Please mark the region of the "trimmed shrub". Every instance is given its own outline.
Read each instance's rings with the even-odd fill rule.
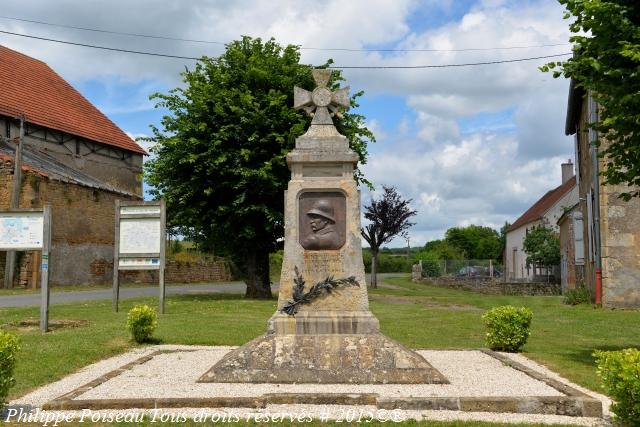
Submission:
[[[508,305],[494,308],[485,313],[482,318],[488,330],[486,337],[486,341],[489,348],[493,350],[513,352],[517,352],[526,342],[530,334],[530,326],[533,314],[531,310],[525,307],[518,308]]]
[[[591,298],[590,291],[586,287],[582,286],[577,287],[566,292],[564,296],[563,303],[568,305],[591,304]]]
[[[149,340],[157,327],[157,315],[154,309],[146,305],[136,305],[129,311],[127,319],[127,327],[132,337],[138,344]]]
[[[611,406],[611,410],[616,416],[616,420],[623,425],[634,426],[640,425],[640,349],[630,348],[619,351],[594,351],[597,364],[597,373],[603,381],[603,386],[609,396],[615,401]]]
[[[423,277],[440,277],[442,273],[441,274],[440,262],[437,260],[427,259],[422,261],[422,266],[423,268],[422,273]]]
[[[18,337],[12,333],[0,331],[0,410],[8,395],[9,389],[16,383],[13,374],[16,362],[16,358],[17,354],[20,349]]]

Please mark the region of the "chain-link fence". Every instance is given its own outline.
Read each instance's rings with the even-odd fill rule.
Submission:
[[[504,270],[502,264],[492,260],[421,260],[422,264],[422,275],[428,277],[460,277],[483,278],[499,278],[503,276]]]

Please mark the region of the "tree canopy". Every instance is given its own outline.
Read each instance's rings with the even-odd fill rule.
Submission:
[[[636,0],[558,0],[566,7],[565,19],[572,19],[570,30],[574,35],[569,39],[574,45],[574,56],[566,61],[549,63],[542,67],[543,72],[553,70],[554,77],[563,76],[573,78],[576,86],[590,92],[595,100],[601,107],[599,121],[590,124],[599,134],[599,143],[606,141],[601,152],[605,160],[604,177],[607,184],[621,184],[630,186],[620,195],[626,200],[640,196],[640,3]]]
[[[227,45],[224,53],[217,58],[202,57],[192,70],[187,69],[182,74],[184,84],[166,94],[153,94],[158,106],[168,109],[170,113],[162,118],[161,129],[152,126],[152,157],[144,168],[153,195],[167,200],[168,224],[187,230],[206,248],[216,248],[217,252],[231,256],[246,277],[248,297],[271,298],[268,255],[276,248],[284,233],[284,191],[290,176],[285,157],[294,146],[296,137],[302,134],[309,125],[310,118],[292,108],[294,85],[311,90],[315,87],[309,65],[300,64],[299,48],[291,45],[282,47],[272,39],[268,41],[244,37]],[[375,141],[373,134],[365,127],[363,116],[347,111],[342,118],[335,118],[336,126],[349,140],[351,147],[359,154],[361,164],[366,161],[368,141]],[[333,72],[332,84],[334,88],[342,78],[339,72]],[[360,92],[351,97],[351,107],[355,107]],[[358,170],[355,177],[361,182],[365,179]]]
[[[538,226],[529,230],[523,241],[523,250],[527,255],[526,262],[527,266],[537,266],[548,267],[560,264],[560,245],[558,235],[550,227],[544,226]]]
[[[457,227],[449,228],[445,234],[445,241],[454,247],[462,251],[467,259],[499,259],[501,255],[501,246],[500,237],[496,230],[486,226],[470,225],[466,227]]]

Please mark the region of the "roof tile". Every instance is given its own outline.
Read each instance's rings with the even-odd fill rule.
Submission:
[[[0,114],[15,117],[24,114],[28,122],[85,138],[90,140],[142,154],[148,154],[141,147],[45,63],[0,45],[0,107]]]
[[[508,230],[512,231],[524,225],[539,219],[543,217],[548,210],[569,191],[576,185],[576,178],[574,175],[573,177],[554,189],[549,191],[543,196],[522,215],[510,226]]]

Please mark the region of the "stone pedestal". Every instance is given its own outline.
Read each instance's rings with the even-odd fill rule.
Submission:
[[[267,333],[229,353],[200,378],[200,382],[334,383],[448,383],[446,379],[418,354],[380,334],[378,321],[369,310],[360,236],[360,196],[353,174],[359,156],[349,148],[347,137],[339,134],[326,112],[316,115],[307,133],[296,140],[296,148],[286,157],[292,174],[285,196],[285,243],[277,312],[270,319]],[[304,292],[328,277],[338,279],[354,277],[359,286],[345,286],[298,306],[299,311],[293,317],[281,311],[285,304],[294,298],[296,269],[305,280]],[[296,89],[296,105],[311,105],[306,96]],[[326,88],[321,97],[317,97],[318,110],[332,95]],[[321,80],[314,74],[319,85],[314,94],[329,80]]]

